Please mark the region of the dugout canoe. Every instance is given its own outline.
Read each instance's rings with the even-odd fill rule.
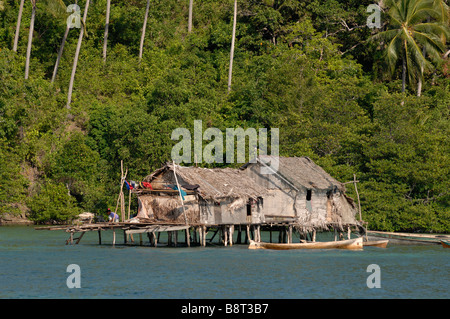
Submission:
[[[369,241],[375,240],[388,239],[391,243],[396,244],[410,244],[417,245],[422,244],[429,245],[436,244],[440,244],[442,240],[450,240],[450,236],[443,234],[436,234],[414,233],[401,233],[393,232],[371,231],[367,231]]]
[[[363,250],[363,237],[359,238],[340,241],[318,242],[294,243],[276,243],[256,242],[250,239],[249,249],[264,249],[281,250],[304,249],[338,249],[359,250]]]
[[[365,241],[363,242],[363,246],[370,246],[382,248],[386,248],[389,241],[390,240],[377,240],[375,241]]]
[[[447,241],[441,240],[441,243],[444,248],[450,248],[450,241]]]

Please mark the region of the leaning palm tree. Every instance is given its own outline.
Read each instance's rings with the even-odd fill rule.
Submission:
[[[139,57],[139,63],[141,62],[143,54],[143,49],[146,31],[147,22],[148,18],[150,4],[150,0],[147,0],[146,9],[144,19],[143,26],[141,34],[140,46]]]
[[[234,3],[233,25],[232,34],[232,39],[230,53],[229,75],[228,80],[228,94],[231,90],[232,74],[232,70],[234,57],[235,37],[236,30],[237,10],[237,0],[235,0]]]
[[[69,109],[71,108],[70,103],[71,105],[72,94],[75,75],[80,51],[83,37],[85,31],[83,26],[80,30],[80,34],[78,40],[73,63],[71,76],[69,84],[68,97],[67,101],[66,108]],[[82,23],[84,27],[86,25],[86,21],[90,0],[87,0],[85,4],[84,15],[83,13]]]
[[[36,10],[36,4],[37,0],[31,0],[32,6],[32,12],[30,22],[27,50],[26,54],[25,69],[25,79],[28,79],[29,75],[29,71],[31,52],[32,42],[34,30],[34,25]]]
[[[76,27],[82,27],[85,35],[87,36],[86,27],[84,23],[83,24],[79,15],[80,14],[77,0],[75,0],[75,4],[72,4],[67,7],[67,12],[74,12],[66,19],[66,28],[60,47],[58,51],[57,59],[54,68],[51,83],[55,81],[57,74],[59,66],[60,61],[63,53],[65,44],[67,40],[70,29]],[[76,25],[79,20],[79,26]]]
[[[418,87],[417,94],[420,97],[424,72],[433,69],[433,63],[437,64],[441,62],[447,39],[450,33],[447,24],[448,18],[447,7],[442,0],[388,0],[384,2],[389,9],[388,14],[390,19],[388,30],[380,32],[373,36],[371,40],[381,40],[385,41],[386,47],[385,53],[389,71],[392,73],[399,62],[401,62],[402,68],[402,92],[405,92],[407,77],[411,86],[416,82]]]
[[[21,0],[20,3],[19,8],[18,17],[16,25],[15,38],[14,37],[13,51],[16,52],[17,52],[18,43],[20,28],[22,15],[24,3],[24,0]]]
[[[193,13],[193,0],[190,0],[189,3],[189,7],[188,24],[188,33],[191,33],[192,29]]]
[[[25,79],[28,79],[29,75],[30,60],[31,54],[32,43],[34,30],[34,25],[36,13],[37,6],[37,0],[31,0],[32,8],[32,12],[30,22],[27,49],[25,65]],[[64,11],[65,10],[65,6],[62,0],[43,0],[44,4],[47,10],[55,16]]]
[[[106,16],[105,29],[103,47],[103,58],[104,62],[106,62],[107,48],[107,41],[109,28],[110,12],[111,0],[107,0]]]

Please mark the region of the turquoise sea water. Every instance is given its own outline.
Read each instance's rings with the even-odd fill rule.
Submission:
[[[389,245],[387,249],[367,247],[362,251],[328,250],[292,250],[288,251],[248,250],[246,245],[195,247],[160,247],[111,245],[113,232],[103,232],[103,245],[99,246],[97,232],[87,233],[78,245],[64,245],[68,235],[62,231],[37,231],[33,227],[5,226],[0,228],[0,298],[106,298],[139,299],[143,298],[176,299],[192,298],[205,299],[253,299],[368,298],[372,299],[417,298],[448,299],[450,295],[450,250],[437,245],[417,246]],[[81,288],[67,288],[66,280],[72,274],[66,270],[69,264],[77,264],[80,268]],[[366,270],[371,263],[379,266],[381,288],[368,288],[366,282],[371,273]],[[121,233],[117,238],[118,243],[124,242]]]

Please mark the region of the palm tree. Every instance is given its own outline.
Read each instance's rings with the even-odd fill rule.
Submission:
[[[69,24],[67,24],[64,36],[63,35],[63,39],[61,43],[60,50],[59,48],[57,59],[55,64],[54,69],[52,76],[51,83],[52,83],[55,81],[59,65],[62,55],[64,48],[68,35],[70,28],[71,28]]]
[[[387,0],[385,3],[389,9],[388,12],[390,19],[389,29],[373,36],[371,40],[382,40],[386,41],[386,58],[389,69],[392,73],[400,60],[402,67],[402,92],[405,92],[407,76],[410,84],[417,83],[418,85],[417,95],[420,96],[424,72],[433,69],[432,61],[437,64],[441,61],[441,56],[445,49],[446,41],[449,35],[449,30],[446,24],[448,17],[447,12],[448,8],[442,0]]]
[[[228,92],[232,91],[231,90],[232,70],[234,56],[235,36],[236,29],[237,11],[237,0],[235,0],[234,3],[234,8],[233,23],[232,36],[232,40],[230,52],[230,62],[229,69],[228,88]]]
[[[32,11],[30,23],[28,41],[26,57],[25,68],[25,79],[28,79],[29,75],[29,69],[31,53],[32,42],[34,30],[34,25],[36,10],[36,4],[37,0],[31,0],[32,6]]]
[[[32,44],[34,29],[34,25],[36,12],[36,8],[37,0],[31,0],[32,8],[32,12],[30,22],[28,41],[27,48],[25,67],[25,79],[28,79],[29,75],[29,71],[31,52]],[[62,0],[45,0],[45,4],[51,13],[56,16],[60,12],[66,8]]]
[[[193,12],[193,0],[190,0],[189,3],[189,8],[188,25],[188,32],[191,33],[192,29]]]
[[[16,26],[15,39],[14,37],[13,51],[16,52],[17,52],[18,42],[19,35],[21,22],[22,15],[24,3],[24,0],[21,0],[19,8],[18,18]]]
[[[84,33],[85,31],[83,26],[80,30],[80,33],[75,53],[74,59],[71,76],[69,84],[68,97],[66,108],[70,109],[71,100],[72,96],[73,86],[78,60]],[[84,27],[86,25],[86,21],[90,0],[87,0],[85,6],[84,15],[83,13],[82,23]]]
[[[66,22],[66,29],[60,47],[55,65],[51,81],[52,84],[55,81],[60,62],[64,48],[68,35],[69,32],[72,27],[74,27],[67,19]],[[75,5],[72,5],[74,4],[68,6],[66,11],[69,12],[73,9],[73,14],[79,14],[78,0],[75,0]],[[85,33],[86,35],[86,28],[84,24],[82,26]],[[81,25],[81,20],[80,23]]]
[[[139,59],[139,64],[142,59],[143,52],[143,48],[145,36],[147,23],[148,16],[150,3],[150,0],[147,0],[145,15],[144,20],[141,36],[140,44]]]
[[[103,50],[103,56],[104,62],[106,62],[107,48],[107,41],[109,28],[110,10],[111,0],[107,0],[106,16],[105,29],[104,37]]]

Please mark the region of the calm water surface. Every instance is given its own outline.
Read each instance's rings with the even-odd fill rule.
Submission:
[[[0,298],[172,298],[230,298],[241,299],[262,298],[266,299],[353,298],[439,298],[448,299],[450,295],[450,250],[437,245],[427,246],[411,246],[391,245],[386,249],[367,247],[362,251],[324,250],[294,250],[288,251],[248,250],[245,245],[178,248],[112,245],[112,232],[103,232],[103,245],[99,246],[97,232],[86,233],[79,245],[64,245],[68,235],[62,231],[37,231],[33,227],[3,226],[0,230]],[[65,282],[71,273],[65,272],[69,264],[78,264],[81,270],[81,289],[69,289]],[[377,264],[381,271],[381,288],[368,289],[366,282],[369,275],[366,268],[371,264]],[[124,242],[121,232],[117,242]]]

